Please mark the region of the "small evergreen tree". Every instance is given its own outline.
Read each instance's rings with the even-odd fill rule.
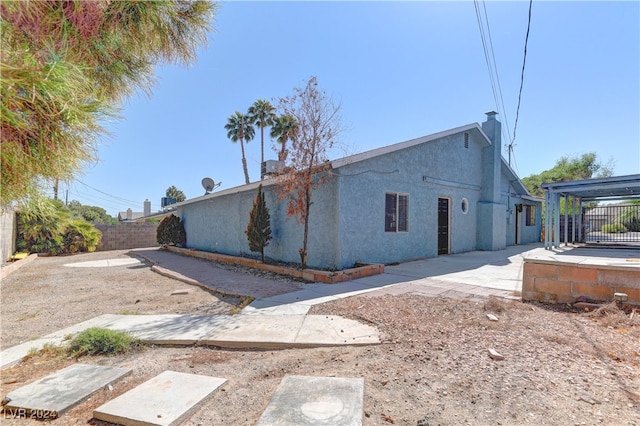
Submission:
[[[259,185],[258,189],[258,193],[253,205],[248,225],[245,231],[248,241],[250,250],[253,252],[260,252],[262,261],[264,262],[264,248],[269,245],[269,240],[271,240],[270,215],[268,208],[266,205],[264,194],[262,191],[262,185]]]
[[[157,242],[160,244],[173,244],[179,247],[186,246],[186,233],[181,219],[173,214],[171,214],[163,219],[158,226],[157,231]]]

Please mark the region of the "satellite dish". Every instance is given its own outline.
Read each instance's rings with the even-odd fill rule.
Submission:
[[[217,186],[213,180],[214,179],[208,178],[210,177],[206,177],[202,179],[202,185],[205,190],[205,195],[209,193]]]

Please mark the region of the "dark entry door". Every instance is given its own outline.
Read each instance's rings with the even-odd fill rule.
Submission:
[[[438,198],[438,255],[447,254],[449,253],[449,205],[450,203],[448,198]]]

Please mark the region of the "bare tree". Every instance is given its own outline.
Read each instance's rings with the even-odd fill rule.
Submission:
[[[283,174],[279,175],[278,186],[279,193],[278,201],[287,199],[287,214],[296,218],[297,222],[304,225],[303,247],[299,249],[302,267],[306,267],[310,208],[312,204],[312,191],[324,184],[330,175],[330,165],[328,161],[328,151],[334,144],[341,129],[340,105],[335,103],[332,98],[328,96],[324,90],[319,89],[317,77],[311,77],[304,87],[295,88],[293,94],[280,99],[279,106],[283,114],[292,116],[298,127],[296,134],[291,140],[291,146]]]

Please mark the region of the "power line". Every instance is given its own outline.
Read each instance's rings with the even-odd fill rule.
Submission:
[[[507,140],[511,140],[506,112],[504,105],[495,58],[492,42],[488,17],[486,10],[486,5],[483,0],[483,6],[487,30],[486,31],[487,35],[485,37],[485,31],[481,13],[478,4],[477,0],[474,0],[474,5],[482,43],[486,63],[495,104],[496,108],[503,118],[505,124],[502,128],[503,136],[507,136]]]
[[[504,104],[500,81],[496,62],[494,52],[492,41],[488,16],[486,9],[486,2],[483,0],[483,6],[485,17],[486,24],[489,43],[492,59],[494,70],[495,68],[496,82],[498,87],[498,91],[500,98],[500,104],[502,108],[502,112],[503,120],[505,124],[504,128],[506,129],[508,139],[506,140],[511,140],[511,134],[510,136],[508,121]]]
[[[110,194],[108,193],[93,187],[81,181],[76,179],[76,181],[84,186],[102,194],[121,202],[123,202],[135,204],[143,204],[143,202],[130,200]]]
[[[531,18],[532,14],[532,0],[530,0],[529,6],[528,21],[524,47],[523,64],[522,66],[521,77],[516,114],[514,129],[513,139],[510,146],[512,146],[516,138],[517,125],[518,123],[520,106],[524,80],[524,76],[526,61],[528,40],[530,31]]]

